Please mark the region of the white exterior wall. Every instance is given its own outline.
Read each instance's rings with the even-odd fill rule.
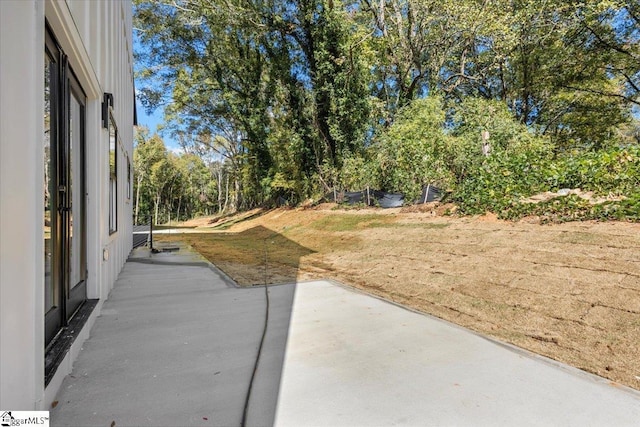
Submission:
[[[133,128],[132,12],[130,0],[85,1],[81,0],[0,0],[0,410],[48,409],[64,376],[70,372],[72,362],[110,290],[132,247],[132,200],[127,199],[127,155],[132,162]],[[87,96],[86,113],[86,160],[87,298],[101,300],[92,316],[46,390],[44,384],[44,212],[43,139],[45,18],[49,23]],[[118,231],[110,236],[108,229],[109,144],[107,130],[102,127],[101,111],[103,92],[112,93],[114,98],[113,112],[122,144],[118,150]]]
[[[34,350],[38,347],[42,353],[44,314],[44,284],[36,290],[36,284],[42,282],[44,273],[43,250],[43,203],[41,199],[43,175],[41,162],[42,154],[44,80],[40,75],[44,65],[42,51],[44,28],[35,24],[44,20],[44,8],[36,2],[0,1],[0,407],[34,409],[39,392],[38,384],[44,374],[42,359]]]

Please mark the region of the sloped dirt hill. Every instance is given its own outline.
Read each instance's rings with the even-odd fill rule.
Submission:
[[[441,217],[434,211],[408,212],[401,210],[336,210],[333,205],[314,209],[269,211],[235,223],[225,230],[172,237],[187,241],[241,284],[248,285],[320,278],[333,278],[355,287],[613,380],[640,390],[640,225],[628,223],[570,223],[555,225],[503,222],[490,216],[470,218]]]

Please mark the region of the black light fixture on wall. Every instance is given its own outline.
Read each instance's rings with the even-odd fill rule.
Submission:
[[[103,96],[102,111],[102,116],[103,128],[108,129],[109,127],[109,107],[113,107],[114,103],[113,94],[104,92]]]

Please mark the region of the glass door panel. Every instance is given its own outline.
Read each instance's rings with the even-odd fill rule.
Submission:
[[[69,220],[70,254],[70,281],[71,287],[75,287],[83,279],[82,274],[82,246],[81,237],[83,233],[83,229],[82,219],[83,213],[81,167],[81,149],[80,145],[81,129],[81,106],[75,97],[71,97],[70,132],[70,169],[71,167],[70,176],[69,189],[71,202]]]
[[[67,310],[68,316],[72,315],[85,297],[86,262],[85,255],[85,197],[84,172],[84,99],[79,89],[79,85],[72,78],[71,85],[71,92],[69,108],[69,116],[68,169],[68,208],[67,227],[69,274],[67,283],[69,288],[68,296],[69,306]]]
[[[60,99],[59,84],[59,53],[49,37],[47,37],[44,59],[44,103],[43,116],[44,124],[43,147],[43,196],[44,212],[43,223],[44,231],[43,235],[44,251],[44,282],[45,346],[48,345],[63,325],[62,316],[62,302],[61,285],[62,281],[60,264],[61,260],[61,242],[58,188],[59,179],[58,172],[59,155],[58,132],[59,109],[58,104]]]
[[[44,256],[45,264],[44,268],[45,294],[45,314],[59,304],[57,293],[54,288],[54,281],[52,276],[53,266],[53,240],[52,236],[53,224],[55,220],[55,214],[53,196],[54,195],[53,184],[51,150],[52,113],[51,108],[52,95],[51,90],[52,67],[53,63],[49,55],[45,53],[44,110],[44,205]]]
[[[85,209],[84,166],[84,96],[78,83],[73,76],[69,76],[70,89],[69,104],[69,138],[67,142],[67,154],[64,165],[67,169],[67,198],[65,230],[67,238],[68,253],[67,258],[69,274],[66,281],[67,287],[67,318],[71,317],[85,298],[86,292],[85,280],[86,275],[84,209]]]

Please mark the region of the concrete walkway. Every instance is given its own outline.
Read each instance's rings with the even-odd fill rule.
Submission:
[[[237,426],[241,424],[247,392],[263,330],[266,306],[264,288],[239,289],[197,254],[190,252],[183,245],[178,252],[151,254],[144,247],[135,250],[120,275],[74,365],[73,374],[66,378],[57,397],[58,404],[51,412],[52,426],[110,426],[113,421],[116,426],[181,426],[202,425]],[[294,289],[294,285],[270,287],[270,311],[268,344],[265,348],[253,389],[251,404],[247,414],[248,425],[267,425],[273,422]]]
[[[505,425],[610,426],[637,425],[640,418],[640,393],[555,362],[489,340],[445,322],[413,312],[331,282],[319,281],[269,287],[269,320],[263,348],[246,413],[246,425],[316,426],[376,426]],[[74,373],[66,378],[51,414],[52,426],[181,426],[200,425],[241,426],[247,395],[263,330],[266,302],[264,288],[238,288],[203,259],[183,246],[178,252],[150,254],[144,249],[136,250],[124,268],[74,366]]]
[[[414,312],[329,282],[315,282],[298,285],[295,295],[276,420],[279,426],[396,426],[638,426],[640,421],[640,393],[570,367],[510,346],[500,344],[446,322]]]

